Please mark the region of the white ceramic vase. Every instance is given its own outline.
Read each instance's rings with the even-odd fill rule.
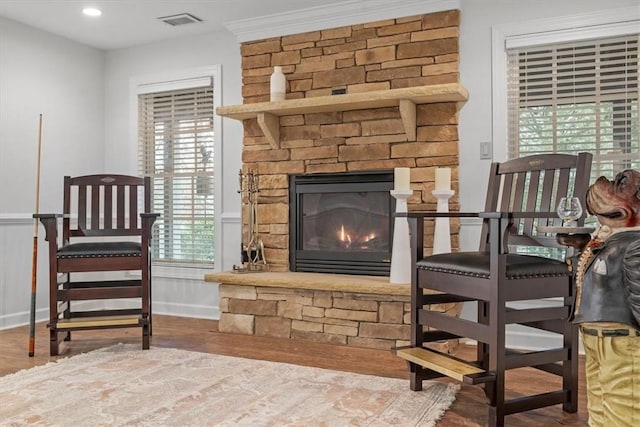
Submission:
[[[284,75],[280,66],[274,66],[274,70],[271,76],[270,81],[270,101],[281,101],[285,99],[286,83],[285,75]]]

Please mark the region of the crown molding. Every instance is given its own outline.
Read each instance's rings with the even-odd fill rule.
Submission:
[[[455,9],[460,9],[460,0],[350,0],[338,3],[247,19],[231,21],[224,23],[225,27],[234,34],[239,42],[244,42],[325,29],[409,16]]]

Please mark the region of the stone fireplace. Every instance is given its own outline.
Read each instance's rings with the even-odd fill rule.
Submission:
[[[241,45],[244,104],[235,108],[241,112],[257,106],[256,113],[231,115],[234,107],[222,108],[223,114],[244,121],[242,171],[255,171],[259,174],[258,231],[263,241],[270,272],[240,275],[213,274],[205,280],[220,283],[221,331],[304,339],[376,348],[406,344],[409,336],[409,286],[390,285],[384,276],[374,280],[356,276],[348,278],[332,274],[290,272],[298,269],[292,237],[289,198],[292,180],[329,174],[389,173],[396,167],[410,167],[413,196],[408,199],[409,209],[435,210],[437,200],[432,195],[436,167],[452,167],[452,187],[457,193],[450,201],[450,210],[457,211],[458,109],[467,97],[463,87],[457,98],[438,92],[455,92],[459,85],[459,10],[446,11],[247,42]],[[269,103],[269,79],[274,66],[281,66],[287,80],[286,101]],[[436,96],[400,99],[390,103],[386,94],[431,87]],[[425,226],[425,254],[430,253],[433,240],[433,222]],[[454,219],[451,224],[452,248],[457,248],[459,224]],[[347,95],[331,95],[335,89],[345,90]],[[454,306],[438,308],[442,310],[458,310]],[[334,211],[339,211],[341,204],[336,202]],[[328,214],[316,210],[310,214]]]

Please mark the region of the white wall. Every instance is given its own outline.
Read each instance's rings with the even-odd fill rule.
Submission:
[[[40,212],[60,212],[62,207],[62,184],[64,174],[76,175],[103,170],[104,118],[104,60],[102,52],[0,17],[0,328],[27,323],[30,304],[33,222],[31,216],[35,208],[35,186],[39,113],[43,115],[42,161],[41,172]],[[42,227],[40,229],[38,319],[47,318],[47,285],[48,278]]]
[[[106,126],[104,151],[107,170],[137,174],[137,145],[130,132],[135,113],[130,110],[130,82],[146,76],[202,68],[220,64],[222,71],[222,103],[226,105],[242,103],[241,84],[240,49],[235,37],[227,31],[202,36],[185,38],[126,49],[107,52],[105,71],[105,122]],[[238,172],[241,164],[242,126],[239,121],[223,120],[222,132],[216,132],[217,155],[221,155],[222,179],[223,185],[221,211],[215,213],[222,215],[222,229],[217,232],[223,243],[222,253],[216,255],[216,270],[228,270],[239,261],[240,231],[239,223]],[[188,271],[183,269],[169,272],[172,277],[166,277],[167,270],[154,272],[154,312],[200,317],[217,318],[219,313],[217,285],[203,282],[204,270]]]

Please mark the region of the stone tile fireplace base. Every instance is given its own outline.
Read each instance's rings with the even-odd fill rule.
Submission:
[[[385,350],[409,344],[410,330],[410,285],[391,285],[386,277],[377,277],[295,272],[269,272],[238,274],[228,272],[205,275],[205,282],[219,282],[220,312],[219,330],[223,332],[304,340]],[[450,307],[439,306],[439,310],[458,310],[454,305]],[[450,344],[444,343],[444,351],[450,350]]]

